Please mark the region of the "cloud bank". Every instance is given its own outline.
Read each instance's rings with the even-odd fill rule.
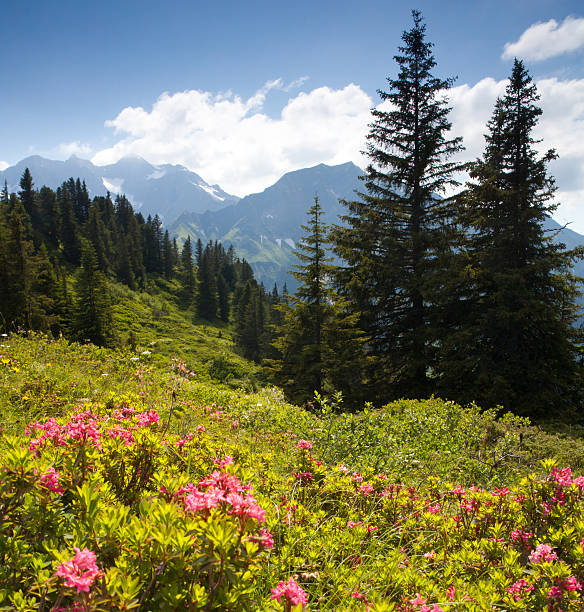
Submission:
[[[160,96],[150,111],[140,107],[126,107],[108,124],[119,138],[116,144],[97,153],[91,161],[99,165],[113,163],[125,155],[139,155],[153,163],[175,163],[184,165],[198,173],[209,183],[217,183],[228,192],[241,195],[259,191],[274,183],[286,172],[320,163],[335,164],[352,161],[363,168],[367,162],[361,154],[371,118],[370,111],[373,101],[358,85],[351,84],[341,89],[322,87],[291,96],[277,117],[273,118],[264,113],[264,104],[272,89],[284,91],[286,87],[279,78],[267,83],[246,100],[230,92],[218,94],[193,90]],[[565,81],[554,78],[537,82],[543,113],[534,137],[543,139],[541,150],[556,149],[561,159],[552,163],[550,170],[556,178],[559,189],[557,200],[562,203],[557,219],[577,221],[574,227],[584,231],[584,124],[584,79]],[[455,87],[448,92],[452,109],[453,135],[463,136],[466,149],[459,157],[462,161],[481,157],[484,147],[484,136],[497,97],[504,95],[507,82],[486,78],[475,84]]]
[[[217,183],[228,192],[241,195],[261,190],[276,181],[284,172],[321,163],[335,164],[353,160],[361,162],[360,154],[372,104],[370,97],[355,84],[336,90],[323,86],[290,98],[278,117],[272,118],[263,111],[264,102],[272,89],[287,91],[303,81],[284,86],[280,78],[267,83],[247,100],[230,92],[218,94],[194,90],[160,96],[150,111],[140,107],[126,107],[114,119],[105,123],[121,138],[115,145],[96,154],[91,161],[99,165],[110,164],[127,155],[139,155],[154,163],[180,163],[198,172],[210,183]]]
[[[554,19],[541,23],[537,23],[529,27],[520,37],[518,41],[505,44],[502,59],[512,59],[516,57],[531,61],[540,61],[574,51],[584,46],[584,18],[566,17],[561,25]]]

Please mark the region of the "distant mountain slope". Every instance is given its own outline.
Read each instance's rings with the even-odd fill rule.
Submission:
[[[287,173],[274,184],[262,192],[244,197],[238,203],[216,212],[212,210],[202,214],[185,213],[169,225],[169,231],[183,238],[189,234],[204,241],[218,240],[225,245],[232,244],[240,257],[244,257],[252,266],[256,277],[269,288],[276,282],[281,287],[286,281],[290,290],[295,286],[294,278],[286,274],[297,261],[294,251],[295,246],[303,234],[301,225],[306,223],[306,214],[317,195],[325,213],[323,221],[328,224],[339,223],[339,216],[347,212],[339,202],[339,198],[352,199],[355,191],[363,186],[358,178],[362,171],[351,162],[335,166],[320,165]]]
[[[339,216],[348,212],[338,199],[354,199],[356,190],[363,189],[363,184],[358,178],[363,172],[354,164],[346,163],[338,166],[321,165],[288,173],[263,192],[246,196],[237,203],[217,211],[208,211],[202,214],[185,213],[169,225],[169,231],[184,239],[188,234],[203,241],[217,240],[226,245],[233,244],[239,256],[246,258],[253,268],[255,276],[269,288],[276,282],[281,287],[286,281],[291,292],[295,287],[295,280],[287,272],[298,262],[293,249],[303,234],[300,226],[306,223],[306,213],[317,194],[325,212],[324,222],[328,224],[339,223]],[[584,244],[584,236],[567,228],[563,228],[551,218],[547,218],[545,229],[558,233],[554,240],[564,242],[569,249]],[[575,273],[584,277],[584,262],[578,262],[575,266]]]
[[[24,171],[28,167],[32,175],[36,188],[46,185],[54,189],[71,177],[85,180],[91,196],[104,195],[108,190],[114,196],[121,192],[126,195],[136,210],[140,210],[144,216],[159,214],[166,224],[185,212],[203,213],[208,210],[216,211],[238,201],[237,197],[226,193],[217,185],[209,185],[199,176],[183,166],[166,164],[154,166],[140,157],[126,157],[114,164],[106,166],[95,166],[89,161],[73,156],[66,161],[49,160],[39,156],[31,156],[0,173],[0,186],[7,180],[9,191],[18,191],[20,179]]]

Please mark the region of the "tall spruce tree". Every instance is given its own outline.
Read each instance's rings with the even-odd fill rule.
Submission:
[[[432,393],[434,384],[435,349],[444,331],[441,321],[445,307],[440,290],[454,243],[451,200],[443,197],[447,189],[457,185],[452,176],[463,166],[448,160],[462,149],[460,138],[449,138],[449,108],[443,92],[452,85],[452,79],[444,80],[432,75],[435,64],[431,43],[426,41],[424,25],[419,11],[412,11],[414,26],[402,36],[403,44],[395,58],[400,70],[396,79],[388,78],[389,92],[378,91],[387,108],[373,109],[367,148],[368,164],[364,178],[365,191],[357,201],[345,202],[349,213],[343,217],[345,225],[334,230],[335,251],[345,262],[338,275],[338,282],[360,316],[363,329],[369,338],[368,345],[376,365],[372,371],[374,387],[378,400],[404,396],[423,397]]]
[[[316,196],[314,202],[308,212],[308,223],[302,226],[305,234],[297,246],[296,255],[300,262],[293,273],[298,282],[298,288],[290,304],[282,303],[276,307],[282,315],[283,322],[276,326],[277,337],[273,343],[278,355],[266,363],[267,368],[293,401],[303,403],[312,400],[315,391],[321,394],[340,390],[353,401],[361,384],[362,358],[362,344],[361,335],[356,327],[357,317],[345,314],[345,304],[331,288],[332,271],[331,259],[325,251],[329,248],[328,227],[322,221],[323,211]]]
[[[81,266],[78,272],[76,286],[77,298],[75,318],[73,324],[74,331],[79,340],[83,341],[88,340],[97,345],[108,346],[113,342],[113,321],[111,309],[111,299],[105,275],[98,268],[98,262],[93,245],[86,240],[82,246]]]
[[[541,156],[534,147],[533,131],[542,112],[537,105],[539,98],[536,88],[522,62],[516,59],[504,96],[498,100],[489,124],[484,156],[473,165],[464,210],[464,222],[470,229],[464,258],[468,276],[466,304],[467,312],[458,329],[442,344],[442,393],[460,401],[475,400],[485,408],[500,404],[516,413],[538,417],[575,405],[578,373],[575,323],[577,311],[574,301],[578,294],[577,283],[571,268],[574,259],[582,256],[582,249],[569,251],[544,229],[543,221],[557,206],[552,200],[555,189],[554,180],[547,173],[547,164],[557,156],[552,149]]]

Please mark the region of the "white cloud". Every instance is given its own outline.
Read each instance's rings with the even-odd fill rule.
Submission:
[[[263,189],[273,183],[285,172],[320,163],[336,164],[352,160],[363,163],[359,152],[363,147],[373,100],[356,85],[352,84],[338,90],[322,87],[291,97],[278,118],[272,118],[262,111],[264,103],[271,90],[286,90],[301,83],[284,84],[280,78],[270,81],[246,100],[230,92],[217,95],[195,90],[161,95],[149,111],[139,107],[128,107],[122,110],[115,119],[105,122],[121,138],[115,145],[94,155],[92,161],[99,165],[110,164],[127,155],[139,155],[154,163],[175,163],[184,165],[201,174],[208,183],[217,183],[228,192],[242,195]]]
[[[530,61],[539,61],[574,51],[584,46],[584,18],[576,18],[567,16],[560,26],[555,18],[543,23],[537,23],[529,27],[520,37],[518,41],[505,44],[502,59],[510,59],[517,57]]]
[[[139,155],[154,163],[173,163],[185,165],[202,176],[210,184],[216,183],[229,192],[240,195],[259,191],[272,184],[286,172],[320,163],[337,164],[351,160],[363,168],[366,162],[359,152],[364,149],[372,101],[359,86],[351,84],[339,90],[323,87],[299,93],[288,100],[278,117],[272,118],[263,112],[263,104],[270,91],[285,87],[280,79],[272,80],[246,100],[230,92],[214,95],[208,92],[188,91],[160,96],[150,111],[131,107],[123,109],[115,119],[107,122],[121,138],[114,146],[96,153],[92,161],[98,164],[112,163],[127,155]],[[542,139],[541,150],[555,148],[561,157],[549,167],[558,184],[557,201],[562,203],[556,215],[559,220],[574,221],[573,229],[584,233],[584,79],[565,81],[554,79],[540,80],[537,84],[541,97],[540,103],[544,111],[534,136]],[[507,82],[486,78],[471,86],[467,84],[452,88],[448,93],[452,109],[453,135],[463,135],[466,150],[458,156],[460,160],[472,160],[482,155],[484,148],[484,136],[497,97],[504,95]]]
[[[80,141],[73,141],[75,142],[63,143],[59,144],[54,153],[57,157],[68,158],[73,155],[76,155],[80,157],[87,158],[92,154],[92,149],[89,145],[81,143]]]
[[[2,171],[9,167],[11,165],[6,162],[1,160],[0,161],[0,171]]]

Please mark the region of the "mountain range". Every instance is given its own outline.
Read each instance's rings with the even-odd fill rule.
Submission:
[[[351,199],[362,186],[359,177],[363,171],[351,162],[335,166],[319,165],[284,174],[277,182],[260,193],[248,195],[240,199],[223,191],[218,185],[210,185],[202,178],[183,166],[166,164],[155,166],[138,157],[123,158],[114,165],[98,166],[74,156],[65,162],[31,156],[0,173],[0,185],[7,181],[9,191],[18,191],[20,178],[25,168],[29,168],[37,188],[43,185],[55,188],[70,177],[85,180],[91,196],[123,193],[144,216],[159,214],[170,234],[185,240],[188,234],[194,240],[200,238],[203,243],[216,239],[226,247],[233,245],[238,256],[246,259],[251,265],[257,278],[269,289],[276,283],[281,288],[285,281],[291,293],[297,284],[288,272],[297,262],[294,249],[304,233],[301,227],[307,220],[306,213],[317,196],[324,211],[323,222],[328,225],[340,222],[339,217],[347,211],[339,199]],[[554,239],[563,242],[569,248],[584,244],[584,236],[547,218],[545,228],[556,233]],[[575,273],[584,278],[584,262],[576,262]]]
[[[0,186],[6,181],[10,192],[18,192],[20,179],[24,171],[28,166],[37,189],[44,185],[54,189],[71,177],[84,180],[91,196],[105,195],[109,191],[113,196],[124,193],[132,203],[135,210],[141,212],[145,216],[158,214],[166,224],[185,212],[203,212],[209,210],[217,210],[237,202],[239,198],[225,192],[217,185],[209,185],[200,176],[183,166],[170,164],[154,165],[139,157],[125,157],[114,164],[103,166],[97,166],[74,155],[65,161],[50,160],[39,156],[31,156],[0,172]]]

